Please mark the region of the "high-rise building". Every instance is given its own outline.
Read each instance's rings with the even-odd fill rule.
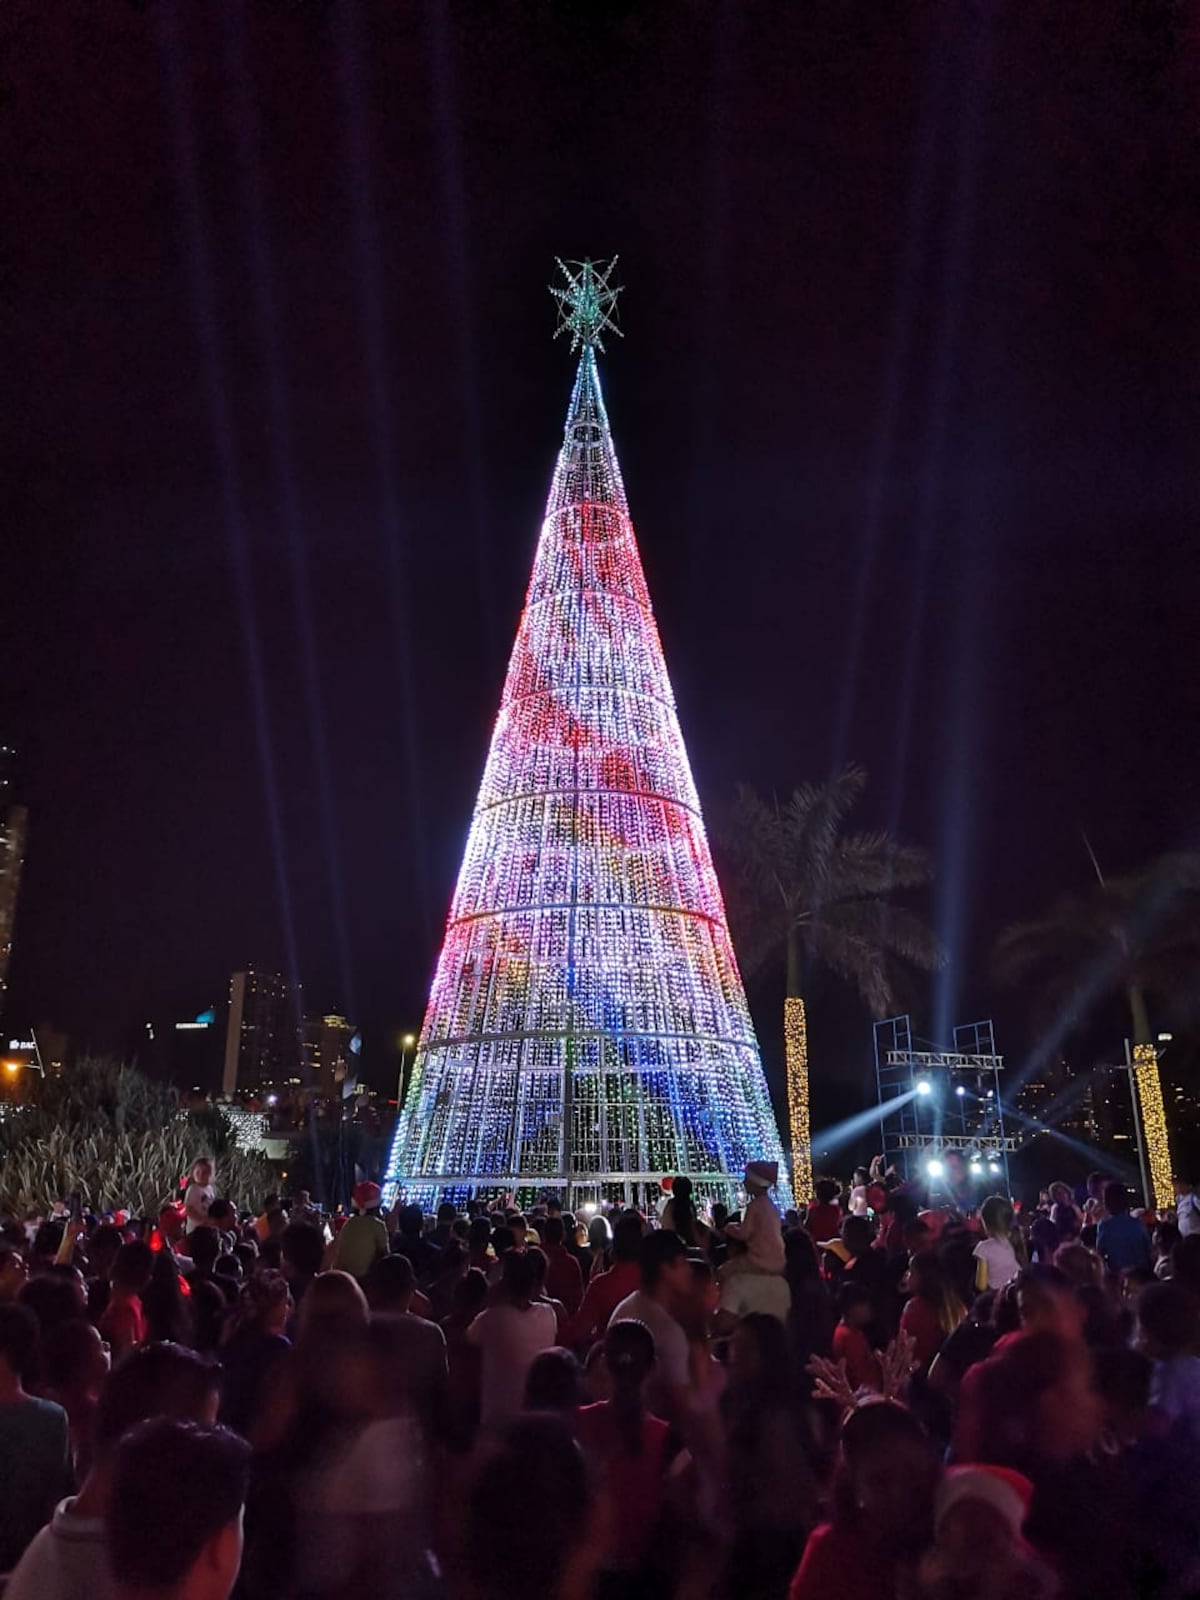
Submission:
[[[357,1033],[354,1025],[338,1014],[304,1018],[302,1043],[303,1081],[323,1095],[335,1095],[347,1077],[354,1077]]]
[[[15,752],[10,746],[0,746],[0,1013],[3,1009],[21,875],[26,849],[28,826],[28,815],[25,807],[16,803],[13,794],[13,771]]]
[[[602,395],[595,353],[612,316],[611,269],[580,263],[558,295],[566,328],[581,354],[533,569],[387,1175],[387,1196],[402,1191],[420,1202],[471,1191],[558,1189],[574,1204],[600,1198],[648,1200],[666,1175],[687,1174],[700,1196],[734,1200],[746,1162],[761,1159],[778,1163],[780,1197],[791,1203],[782,1151],[631,521]]]
[[[145,1051],[155,1075],[184,1090],[198,1090],[206,1095],[213,1092],[222,1080],[224,1041],[216,1007],[210,1006],[195,1014],[178,1020],[174,1017],[145,1024]]]
[[[231,976],[222,1088],[224,1097],[231,1100],[239,1089],[298,1084],[301,1076],[300,1022],[301,1014],[299,990],[278,973],[249,968]]]

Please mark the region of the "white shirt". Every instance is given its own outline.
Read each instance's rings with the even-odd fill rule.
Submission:
[[[720,1309],[740,1318],[751,1313],[764,1313],[774,1317],[781,1322],[786,1322],[791,1306],[791,1292],[786,1278],[779,1274],[741,1272],[733,1273],[721,1281]]]
[[[482,1351],[481,1400],[481,1424],[486,1427],[501,1424],[522,1411],[527,1373],[536,1356],[557,1344],[557,1320],[553,1308],[548,1303],[536,1302],[523,1310],[511,1305],[500,1305],[486,1309],[478,1315],[467,1330],[467,1340]]]
[[[1200,1202],[1194,1192],[1176,1196],[1176,1217],[1181,1237],[1187,1237],[1200,1232]]]
[[[185,1209],[189,1212],[193,1208],[202,1212],[206,1218],[215,1196],[215,1188],[211,1185],[201,1186],[191,1182],[186,1190],[184,1199]],[[189,1213],[186,1224],[185,1232],[190,1234],[194,1229],[202,1224],[194,1220]]]
[[[116,1586],[109,1572],[102,1518],[74,1516],[70,1511],[75,1502],[71,1497],[58,1505],[49,1524],[39,1531],[22,1556],[4,1590],[5,1600],[113,1600]]]
[[[974,1259],[985,1263],[987,1271],[985,1288],[991,1290],[1003,1288],[1017,1276],[1020,1269],[1013,1247],[1008,1240],[989,1236],[977,1244],[973,1252]]]
[[[686,1388],[689,1382],[689,1363],[687,1339],[681,1326],[662,1305],[639,1288],[616,1306],[609,1321],[609,1327],[621,1321],[638,1321],[644,1323],[654,1337],[658,1374],[669,1388],[679,1389]]]

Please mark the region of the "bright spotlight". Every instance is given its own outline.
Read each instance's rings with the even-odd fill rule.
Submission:
[[[999,1162],[993,1161],[989,1163],[989,1172],[993,1175],[999,1175],[1001,1172],[1001,1166]]]
[[[966,1090],[964,1086],[960,1085],[956,1087],[955,1092],[957,1096],[962,1097],[966,1095]]]
[[[994,1098],[994,1089],[989,1089],[986,1093],[986,1098]]]
[[[932,1178],[941,1178],[944,1174],[944,1165],[942,1161],[937,1159],[931,1159],[926,1162],[925,1170],[928,1176]]]
[[[917,1094],[923,1096],[931,1095],[932,1087],[929,1081],[925,1079],[920,1079],[915,1086]]]

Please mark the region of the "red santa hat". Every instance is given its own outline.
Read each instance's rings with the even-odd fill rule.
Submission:
[[[973,1464],[950,1467],[941,1481],[935,1499],[935,1527],[939,1527],[944,1517],[953,1506],[965,1500],[982,1501],[998,1513],[1008,1525],[1014,1539],[1019,1539],[1032,1500],[1033,1486],[1029,1479],[1019,1472],[1002,1466]]]

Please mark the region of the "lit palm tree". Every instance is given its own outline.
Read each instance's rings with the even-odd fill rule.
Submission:
[[[903,965],[930,971],[944,964],[944,952],[921,915],[889,898],[894,892],[924,886],[932,875],[926,852],[883,831],[844,831],[845,821],[864,790],[866,773],[850,764],[825,783],[800,785],[786,802],[764,800],[749,785],[740,785],[722,838],[730,866],[730,905],[740,962],[747,975],[782,955],[786,974],[784,1036],[794,1190],[799,1201],[809,1198],[812,1182],[806,1020],[801,978],[808,965],[823,965],[854,986],[873,1015],[881,1018],[896,1009],[896,980]]]
[[[1006,928],[997,941],[992,962],[997,981],[1010,985],[1027,984],[1035,990],[1040,1014],[1054,1018],[1061,1033],[1080,1024],[1103,1002],[1121,994],[1129,1003],[1133,1040],[1133,1069],[1155,1202],[1168,1205],[1172,1198],[1169,1147],[1155,1050],[1150,1027],[1147,995],[1169,998],[1193,992],[1200,963],[1200,854],[1178,854],[1161,857],[1130,876],[1105,879],[1097,868],[1097,883],[1086,891],[1062,896],[1043,917]]]

